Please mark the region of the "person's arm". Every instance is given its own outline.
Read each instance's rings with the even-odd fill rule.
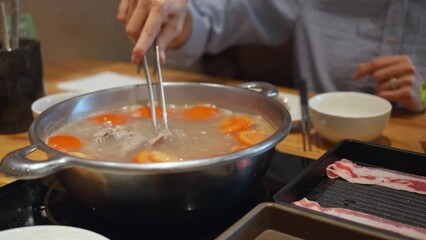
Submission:
[[[407,109],[414,112],[419,112],[424,111],[424,107],[422,104],[419,90],[423,82],[423,79],[417,71],[415,66],[408,55],[395,55],[391,56],[385,56],[374,58],[367,62],[359,64],[355,75],[355,79],[360,79],[370,74],[376,82],[378,87],[377,95],[393,102],[397,102]]]
[[[278,46],[284,43],[292,35],[296,17],[298,16],[303,0],[265,0],[261,1],[257,0],[206,0],[202,1],[190,1],[189,6],[192,22],[192,28],[190,36],[184,44],[177,49],[167,49],[168,64],[180,66],[188,66],[201,57],[205,53],[216,54],[232,46],[248,44],[253,44],[269,46]]]
[[[259,43],[269,45],[280,45],[290,36],[293,29],[294,21],[298,13],[302,0],[222,0],[189,1],[189,13],[183,13],[183,7],[186,1],[180,0],[164,0],[160,1],[148,0],[122,0],[117,18],[126,25],[126,30],[129,36],[137,42],[133,51],[133,62],[137,63],[140,58],[146,51],[155,38],[155,33],[159,32],[158,40],[164,35],[160,48],[164,49],[173,39],[177,40],[176,44],[170,47],[179,48],[178,51],[168,51],[168,57],[169,53],[179,65],[188,65],[205,53],[217,53],[231,46],[241,44]],[[162,2],[162,8],[146,4],[150,2]],[[170,27],[166,27],[172,19],[178,19]],[[160,15],[158,9],[164,10]],[[136,10],[144,6],[144,10]],[[171,18],[166,16],[176,16]]]

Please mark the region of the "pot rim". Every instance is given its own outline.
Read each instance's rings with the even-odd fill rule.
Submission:
[[[283,120],[272,135],[263,141],[250,147],[237,151],[218,156],[175,162],[153,163],[146,164],[95,160],[89,160],[65,154],[50,147],[44,142],[36,131],[36,128],[43,117],[60,108],[62,104],[66,104],[72,101],[77,101],[87,95],[98,94],[114,91],[118,91],[138,87],[145,87],[146,84],[140,84],[136,85],[119,87],[87,93],[77,96],[55,105],[43,112],[34,120],[29,129],[29,137],[33,147],[44,151],[52,155],[52,159],[58,160],[62,162],[63,168],[76,167],[81,167],[108,172],[133,173],[138,173],[142,172],[149,173],[166,173],[197,170],[209,166],[226,164],[244,158],[249,158],[264,152],[273,148],[289,134],[291,127],[291,117],[289,111],[278,100],[264,95],[264,94],[239,87],[214,83],[192,82],[166,82],[163,86],[175,86],[196,85],[227,89],[234,91],[242,91],[246,94],[250,94],[254,97],[262,97],[279,110]]]

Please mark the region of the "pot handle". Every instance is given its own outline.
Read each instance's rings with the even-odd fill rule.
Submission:
[[[266,82],[247,82],[245,83],[239,84],[238,86],[245,89],[250,90],[257,92],[258,92],[272,98],[278,97],[279,93],[277,89],[273,84]]]
[[[47,160],[39,161],[34,161],[26,157],[33,152],[39,149],[37,145],[31,145],[26,147],[13,151],[6,155],[0,163],[0,171],[7,176],[14,177],[21,179],[34,179],[44,177],[65,168],[69,165],[69,161],[65,158],[61,156],[57,157],[53,156]]]

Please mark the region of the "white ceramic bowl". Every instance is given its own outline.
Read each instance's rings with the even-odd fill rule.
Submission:
[[[89,230],[84,229],[75,227],[64,226],[58,225],[40,225],[38,226],[31,226],[15,228],[6,230],[0,231],[0,239],[27,240],[29,239],[34,240],[108,240],[108,238],[96,233]]]
[[[329,92],[314,96],[309,101],[309,109],[312,123],[320,135],[331,142],[337,142],[344,139],[353,139],[363,141],[371,141],[379,137],[387,124],[390,117],[392,106],[389,101],[377,96],[369,94],[356,92]]]
[[[45,96],[40,98],[33,102],[31,107],[34,119],[36,117],[42,112],[52,106],[58,103],[66,100],[73,97],[83,94],[83,92],[61,92],[63,93],[59,93]]]

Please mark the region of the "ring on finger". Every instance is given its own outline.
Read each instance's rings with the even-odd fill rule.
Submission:
[[[396,90],[397,88],[397,83],[396,85],[397,79],[394,77],[392,77],[389,81],[390,88],[393,90]]]

